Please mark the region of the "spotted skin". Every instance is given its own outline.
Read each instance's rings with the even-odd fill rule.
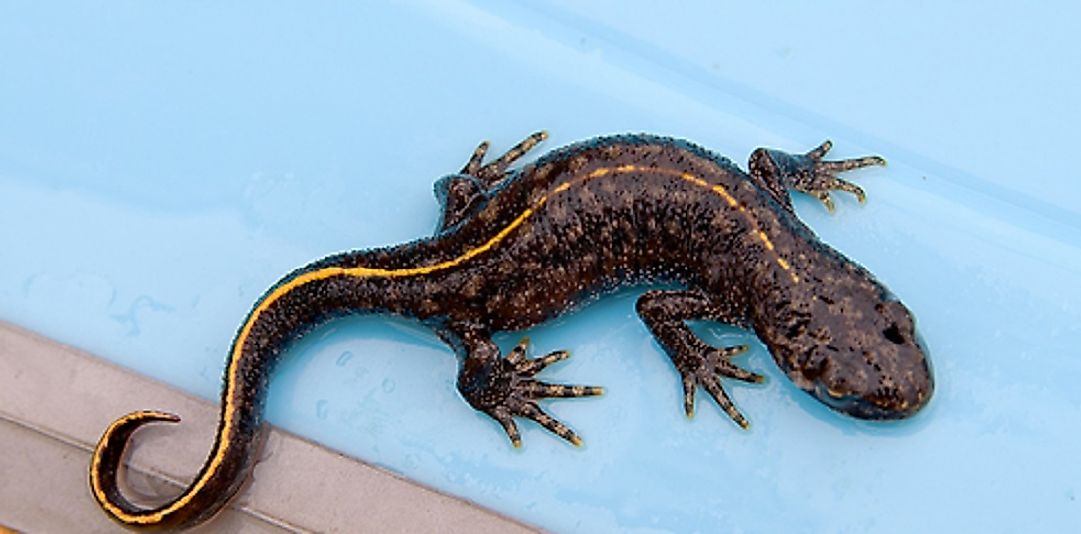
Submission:
[[[926,404],[934,388],[931,372],[910,311],[866,271],[823,243],[794,215],[788,189],[812,194],[832,210],[831,191],[842,190],[863,199],[862,189],[835,176],[840,172],[885,162],[876,157],[824,162],[829,142],[801,155],[760,148],[750,157],[748,174],[724,158],[688,142],[646,134],[605,137],[561,148],[513,171],[510,166],[547,137],[540,131],[486,164],[488,143],[479,144],[461,171],[435,182],[443,212],[435,235],[397,246],[336,254],[292,271],[262,296],[241,325],[227,359],[219,427],[209,457],[194,481],[173,501],[148,510],[127,501],[117,487],[117,472],[128,437],[144,423],[179,421],[171,414],[144,410],[119,418],[104,433],[91,460],[91,491],[108,516],[131,528],[172,529],[191,527],[214,515],[239,489],[253,467],[269,378],[289,341],[338,316],[361,313],[392,314],[416,319],[434,330],[459,355],[458,391],[471,406],[495,419],[516,447],[522,443],[516,419],[528,419],[576,446],[582,442],[575,432],[540,408],[540,400],[602,395],[597,386],[553,384],[535,378],[547,367],[570,356],[565,350],[531,358],[526,338],[504,356],[492,340],[493,333],[526,329],[575,309],[621,286],[661,283],[681,289],[645,292],[637,301],[637,312],[680,374],[686,415],[694,413],[695,394],[700,386],[738,426],[749,424],[725,392],[723,379],[760,383],[763,377],[732,362],[747,346],[712,348],[687,328],[687,320],[710,320],[752,329],[794,384],[840,412],[864,419],[894,419],[909,416]]]

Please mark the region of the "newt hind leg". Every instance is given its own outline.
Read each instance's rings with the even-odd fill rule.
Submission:
[[[475,150],[468,161],[459,173],[446,176],[436,182],[434,188],[435,195],[441,204],[442,214],[437,233],[457,224],[483,208],[507,174],[507,168],[549,136],[546,131],[540,131],[532,134],[502,155],[487,164],[483,162],[490,146],[488,141],[481,142]]]
[[[791,154],[774,149],[758,148],[750,155],[749,166],[752,177],[767,189],[782,204],[791,210],[791,203],[786,189],[794,189],[815,197],[821,201],[828,211],[834,211],[834,205],[829,193],[834,190],[844,191],[855,195],[861,203],[865,200],[865,194],[861,188],[850,182],[836,177],[838,173],[875,165],[886,166],[886,161],[878,156],[872,156],[827,162],[822,159],[832,147],[831,141],[827,140],[820,145],[804,154]]]
[[[733,364],[730,359],[748,350],[746,345],[718,348],[707,345],[692,332],[684,321],[695,319],[710,319],[731,322],[739,322],[737,318],[730,317],[701,292],[691,291],[648,291],[639,298],[636,305],[638,313],[658,342],[667,353],[680,374],[684,393],[684,409],[687,416],[692,417],[694,413],[695,390],[701,385],[734,422],[744,429],[749,426],[745,417],[737,410],[721,384],[720,377],[731,378],[750,383],[760,383],[764,381],[764,377]]]
[[[457,387],[460,393],[472,407],[490,416],[500,424],[515,447],[521,447],[521,437],[514,418],[524,417],[537,423],[549,431],[577,446],[583,444],[577,434],[564,424],[546,413],[538,406],[537,401],[548,398],[570,398],[603,395],[603,388],[592,386],[568,385],[547,383],[533,378],[549,365],[570,357],[568,351],[556,351],[537,358],[527,357],[528,338],[524,338],[503,358],[491,339],[466,335],[460,348],[466,354],[458,375]]]

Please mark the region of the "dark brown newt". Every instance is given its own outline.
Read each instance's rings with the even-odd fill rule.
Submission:
[[[444,210],[436,235],[398,246],[336,254],[289,273],[260,298],[238,331],[226,364],[219,427],[211,453],[195,480],[172,502],[148,510],[132,504],[117,489],[117,472],[128,437],[141,425],[156,421],[178,422],[178,416],[145,410],[121,417],[106,430],[94,453],[89,476],[93,493],[108,515],[128,527],[190,528],[218,512],[237,491],[253,467],[270,375],[289,342],[328,320],[347,314],[384,313],[413,318],[432,328],[461,358],[457,387],[467,403],[498,421],[516,447],[521,443],[514,417],[526,417],[577,446],[578,435],[538,407],[538,399],[598,395],[601,388],[543,383],[534,377],[547,366],[569,356],[564,350],[529,358],[525,340],[504,356],[491,339],[494,332],[522,330],[565,313],[620,286],[667,283],[683,289],[646,291],[637,301],[637,311],[682,376],[685,413],[692,414],[696,389],[700,385],[741,428],[748,423],[726,395],[720,378],[759,383],[763,378],[732,363],[747,346],[711,347],[689,330],[687,320],[712,320],[752,329],[795,385],[836,410],[861,419],[899,419],[913,414],[928,402],[934,388],[930,366],[909,310],[866,270],[823,243],[796,216],[787,191],[793,189],[814,195],[832,209],[830,190],[848,191],[863,200],[863,190],[834,174],[885,161],[876,157],[824,162],[829,141],[801,156],[757,148],[745,173],[727,159],[688,142],[646,134],[603,137],[559,149],[516,171],[508,167],[547,136],[534,134],[496,160],[484,164],[488,143],[481,143],[460,173],[441,178],[434,188]]]

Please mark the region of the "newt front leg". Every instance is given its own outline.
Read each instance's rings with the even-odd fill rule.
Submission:
[[[765,377],[736,366],[730,359],[748,350],[746,345],[719,348],[711,347],[699,339],[686,324],[685,320],[704,319],[738,322],[735,318],[729,317],[703,293],[693,290],[683,291],[648,291],[637,300],[638,313],[658,342],[665,350],[680,373],[684,391],[684,409],[688,417],[693,417],[696,386],[702,386],[733,421],[743,428],[747,428],[749,424],[746,419],[735,407],[720,382],[720,376],[751,383],[762,383]]]

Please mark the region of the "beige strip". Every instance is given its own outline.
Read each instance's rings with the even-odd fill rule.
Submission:
[[[141,494],[176,495],[201,466],[210,447],[217,421],[218,407],[26,331],[0,322],[0,489],[0,526],[22,532],[125,532],[96,506],[86,480],[90,453],[100,433],[117,414],[155,405],[183,415],[185,424],[153,426],[139,432],[127,480]],[[450,497],[275,429],[270,434],[254,476],[258,482],[247,486],[227,510],[193,532],[279,533],[284,532],[534,532],[529,527],[456,498]]]

